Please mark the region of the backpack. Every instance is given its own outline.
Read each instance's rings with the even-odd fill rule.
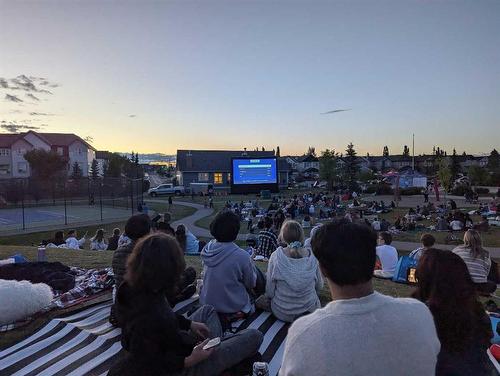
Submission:
[[[399,258],[399,259],[396,265],[395,271],[392,281],[400,283],[409,283],[408,279],[409,273],[411,269],[415,269],[418,261],[408,256],[403,256]]]

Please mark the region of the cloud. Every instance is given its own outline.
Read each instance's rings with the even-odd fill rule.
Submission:
[[[26,96],[27,97],[37,101],[39,101],[41,100],[32,94],[31,93],[27,93]]]
[[[20,90],[39,93],[52,94],[52,92],[46,89],[40,88],[37,86],[43,86],[52,88],[56,88],[60,86],[59,84],[51,82],[45,78],[41,77],[29,76],[22,74],[14,78],[9,79],[5,78],[0,78],[0,88],[8,88],[14,90]]]
[[[127,117],[134,118],[138,115],[132,114]]]
[[[32,116],[55,116],[55,115],[50,113],[36,112],[30,112],[29,115]]]
[[[23,100],[14,95],[12,95],[7,94],[5,95],[5,99],[6,101],[17,102],[23,102]]]
[[[38,130],[42,128],[39,126],[34,126],[23,124],[19,124],[15,122],[10,122],[2,121],[0,125],[0,129],[2,129],[12,133],[17,133],[21,131],[34,130]]]

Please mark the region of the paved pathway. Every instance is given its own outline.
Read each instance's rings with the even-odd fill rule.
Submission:
[[[195,222],[213,213],[213,209],[209,209],[200,204],[183,201],[174,201],[174,205],[182,205],[198,209],[194,214],[172,223],[173,228],[179,224],[185,224],[188,228],[195,236],[200,237],[210,238],[212,237],[208,229],[202,228],[195,225]],[[411,251],[421,246],[420,243],[399,241],[393,241],[393,245],[400,251]],[[491,256],[495,258],[500,258],[500,248],[496,247],[484,247],[489,251]],[[438,247],[442,249],[446,249],[450,250],[457,246],[455,245],[451,245],[439,244]],[[238,240],[245,240],[247,235],[245,234],[238,234]],[[152,201],[165,202],[160,200],[147,200]]]

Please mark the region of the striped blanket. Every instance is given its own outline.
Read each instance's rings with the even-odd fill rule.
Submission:
[[[112,326],[108,321],[112,301],[110,300],[87,308],[82,311],[64,317],[53,319],[37,332],[28,338],[0,352],[0,375],[41,375],[46,376],[75,375],[105,375],[122,349],[120,341],[121,330]],[[274,376],[278,373],[283,355],[284,343],[289,325],[276,319],[273,315],[267,312],[257,312],[250,317],[235,324],[238,330],[249,328],[259,329],[264,335],[264,339],[259,351],[263,356],[263,360],[269,363],[270,375]],[[176,305],[174,310],[181,314],[185,314],[197,304],[197,298],[192,298]]]

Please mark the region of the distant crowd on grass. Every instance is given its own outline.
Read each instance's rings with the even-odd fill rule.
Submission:
[[[341,218],[345,218],[352,222],[363,222],[372,226],[375,231],[388,231],[394,235],[401,232],[414,231],[464,231],[468,229],[472,229],[483,232],[488,231],[491,226],[500,226],[500,217],[498,213],[500,198],[496,197],[489,202],[480,203],[477,209],[466,211],[457,207],[456,202],[452,199],[437,205],[427,200],[420,205],[409,208],[407,213],[396,216],[393,222],[389,221],[384,214],[391,212],[397,207],[394,200],[387,204],[383,201],[375,201],[366,196],[363,200],[356,192],[330,195],[327,191],[317,193],[306,193],[288,198],[276,196],[267,207],[262,207],[258,199],[253,201],[234,203],[228,200],[225,205],[224,210],[229,210],[236,214],[242,222],[246,223],[247,231],[251,234],[259,233],[269,227],[267,218],[271,218],[273,227],[277,230],[286,219],[294,219],[299,221],[304,228],[312,228],[317,222]],[[472,220],[474,216],[479,216],[479,219]]]
[[[88,249],[94,251],[113,251],[121,247],[126,246],[131,243],[131,238],[129,234],[133,230],[125,228],[123,232],[118,228],[113,229],[112,236],[106,238],[104,229],[98,229],[93,237],[87,239],[88,232],[83,234],[80,238],[76,230],[69,230],[66,235],[61,231],[56,231],[53,238],[41,242],[41,246],[49,248],[61,248],[73,250],[80,250],[85,248],[88,240],[89,245]],[[170,235],[176,238],[184,252],[187,254],[199,254],[206,243],[197,239],[183,224],[178,225],[175,230],[169,223],[170,217],[169,213],[155,216],[151,221],[152,225],[152,230]],[[144,213],[143,215],[149,218],[148,214]]]
[[[312,228],[310,237],[306,239],[302,223],[287,217],[281,223],[271,211],[258,220],[262,227],[247,247],[241,247],[235,242],[240,231],[241,217],[232,207],[225,207],[209,225],[213,239],[202,247],[200,255],[203,267],[200,277],[191,267],[186,268],[185,249],[173,230],[153,229],[150,218],[143,214],[131,217],[124,228],[129,241],[114,251],[112,264],[116,283],[115,300],[110,321],[122,329],[122,343],[125,353],[111,368],[109,375],[163,374],[184,375],[235,375],[242,368],[261,358],[258,350],[264,338],[259,330],[249,328],[233,333],[232,323],[250,316],[257,310],[267,310],[280,320],[292,323],[286,341],[280,375],[362,375],[489,375],[494,373],[486,352],[493,336],[490,321],[478,298],[478,293],[485,294],[497,285],[487,284],[492,262],[488,252],[482,247],[479,233],[471,229],[466,232],[463,245],[451,251],[436,249],[432,234],[422,235],[422,246],[410,255],[417,260],[415,291],[410,298],[393,298],[374,291],[372,278],[394,273],[398,259],[397,250],[391,246],[392,236],[388,231],[376,231],[363,221],[342,217]],[[201,305],[186,317],[173,312],[173,305],[197,293]],[[332,301],[322,308],[318,294],[326,283]],[[216,347],[204,349],[209,339],[219,336],[223,341]],[[263,273],[256,260],[267,260],[267,271]]]

